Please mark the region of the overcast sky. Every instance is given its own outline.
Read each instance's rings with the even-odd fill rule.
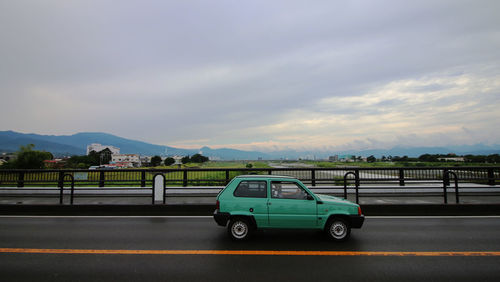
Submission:
[[[157,144],[189,148],[205,146],[267,151],[278,149],[319,149],[324,150],[386,148],[394,146],[438,146],[475,143],[500,144],[500,1],[289,1],[177,1],[71,0],[49,1],[0,0],[0,129],[30,133],[64,135],[80,132],[104,132]]]

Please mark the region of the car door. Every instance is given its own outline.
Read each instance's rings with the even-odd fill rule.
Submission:
[[[294,181],[271,181],[271,196],[268,201],[269,219],[269,223],[270,227],[283,228],[313,228],[317,226],[317,203],[301,185]]]
[[[268,201],[267,196],[267,181],[263,180],[243,180],[238,185],[233,192],[234,200],[230,202],[229,210],[236,214],[252,214],[256,222],[258,227],[264,227],[268,225],[268,210],[267,205]]]

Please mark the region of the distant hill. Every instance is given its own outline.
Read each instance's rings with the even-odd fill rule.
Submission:
[[[226,160],[248,160],[269,159],[273,159],[270,155],[265,153],[254,151],[247,151],[232,149],[223,148],[219,149],[212,149],[208,147],[204,147],[199,150],[204,156],[219,158]]]
[[[176,154],[183,155],[196,153],[197,150],[180,149],[166,146],[156,145],[124,138],[109,134],[103,133],[79,133],[72,135],[50,135],[28,134],[19,133],[12,131],[0,131],[0,150],[5,151],[14,151],[18,150],[19,146],[31,143],[36,145],[35,149],[40,150],[49,151],[56,155],[81,155],[85,154],[87,145],[94,143],[99,143],[105,145],[111,145],[120,148],[120,152],[125,154],[138,153],[142,155],[164,155],[166,151],[170,154]]]
[[[205,147],[198,149],[185,149],[153,144],[120,137],[105,133],[79,133],[72,135],[49,135],[27,134],[10,131],[0,131],[0,152],[13,152],[18,150],[21,145],[34,144],[36,150],[48,151],[57,156],[84,155],[88,144],[95,143],[119,147],[121,153],[132,153],[150,156],[157,155],[164,156],[181,155],[179,156],[192,155],[201,152],[205,156],[223,160],[291,159],[308,158],[325,159],[333,155],[343,155],[347,154],[367,157],[373,155],[379,158],[383,156],[400,156],[417,157],[423,154],[441,154],[454,153],[458,155],[472,154],[479,155],[500,154],[500,145],[489,146],[482,144],[441,147],[396,147],[389,149],[375,149],[371,150],[331,152],[323,151],[297,151],[291,150],[270,152],[266,153],[255,151],[246,151],[226,148],[216,149]]]
[[[42,139],[37,136],[33,134],[22,134],[10,131],[0,131],[0,152],[13,152],[18,150],[21,145],[36,144],[35,149],[40,150],[51,152],[56,155],[80,155],[85,154],[87,148],[81,148],[76,146],[54,142]]]
[[[500,153],[500,145],[489,146],[481,144],[474,145],[451,146],[447,147],[395,147],[390,149],[384,150],[370,150],[358,151],[356,155],[368,156],[373,155],[379,158],[382,156],[399,156],[418,157],[424,154],[447,154],[451,153],[459,155],[465,155],[469,154],[476,155],[483,155],[496,154]]]
[[[50,135],[28,134],[20,133],[12,131],[0,131],[0,152],[10,152],[17,151],[21,145],[34,144],[36,150],[48,151],[57,156],[82,155],[86,154],[86,146],[92,143],[99,143],[105,145],[111,145],[120,148],[120,152],[126,154],[137,154],[150,156],[157,155],[165,156],[180,155],[192,155],[202,151],[205,156],[219,158],[223,160],[230,160],[268,158],[266,154],[258,152],[245,151],[230,149],[213,149],[206,147],[199,149],[185,149],[147,143],[145,142],[128,139],[105,133],[79,133],[72,135]]]

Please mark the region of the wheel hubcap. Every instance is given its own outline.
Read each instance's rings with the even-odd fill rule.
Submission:
[[[232,232],[233,236],[237,238],[241,238],[245,237],[247,232],[247,228],[246,224],[240,221],[238,221],[234,223],[232,227]]]
[[[337,239],[341,239],[345,236],[347,228],[343,222],[334,222],[331,226],[330,231],[331,235],[335,238]]]

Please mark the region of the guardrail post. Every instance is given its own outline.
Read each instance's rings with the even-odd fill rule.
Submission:
[[[347,199],[347,176],[352,174],[353,175],[356,177],[356,174],[353,172],[347,172],[344,176],[344,199]]]
[[[315,171],[313,168],[311,171],[311,184],[312,186],[316,186]]]
[[[25,175],[24,171],[23,172],[19,172],[18,179],[17,187],[24,187],[24,177]]]
[[[404,169],[399,169],[399,186],[405,186],[405,182],[404,177],[405,179]]]
[[[188,174],[187,170],[184,170],[183,173],[183,185],[185,188],[188,184]]]
[[[454,176],[455,190],[455,194],[456,202],[458,205],[459,201],[459,195],[458,182],[458,178],[456,173],[454,172],[448,172],[450,173]]]
[[[63,181],[61,182],[60,183],[60,188],[59,203],[61,206],[63,203],[63,197],[64,181],[64,175],[63,177]]]
[[[459,192],[458,181],[458,177],[456,173],[455,172],[451,172],[447,170],[446,169],[443,179],[444,195],[445,203],[447,203],[447,197],[446,190],[447,185],[445,185],[444,180],[447,178],[449,182],[449,174],[453,175],[454,179],[455,189],[455,197],[457,205],[459,202]]]
[[[356,174],[357,178],[355,189],[356,203],[359,204],[359,183],[360,185],[359,178],[359,173],[357,176]]]
[[[272,170],[270,169],[268,169],[268,175],[272,175]]]
[[[64,172],[61,173],[63,173],[62,177],[62,181],[59,181],[60,192],[59,199],[59,204],[61,205],[63,204],[64,190],[64,180],[66,176],[69,176],[71,180],[70,200],[70,204],[73,205],[74,201],[74,187],[75,189],[74,182],[74,176],[71,174],[64,174]]]
[[[359,171],[357,168],[355,171],[355,186],[358,187],[360,186],[360,180]]]
[[[105,183],[105,173],[104,171],[100,171],[99,183],[99,187],[104,187]]]
[[[448,179],[449,182],[449,179],[448,170],[446,169],[444,169],[443,174],[443,191],[444,203],[446,204],[448,203],[447,198],[447,184],[446,180]]]
[[[488,168],[488,185],[496,185],[495,181],[494,172],[493,168]]]
[[[230,174],[229,170],[226,170],[225,173],[225,185],[227,185],[229,183],[230,179],[229,180]]]
[[[164,205],[166,200],[165,197],[165,185],[166,181],[165,180],[165,176],[161,173],[156,173],[153,178],[152,197],[152,203],[154,206],[155,202],[159,202],[163,201]],[[161,177],[161,179],[158,178]]]
[[[141,171],[141,187],[145,187],[146,185],[146,171],[142,170],[144,171]]]
[[[70,204],[73,205],[74,199],[74,176],[70,174],[66,174],[65,176],[70,176],[71,180],[71,185]]]
[[[450,181],[448,171],[448,169],[444,169],[443,172],[444,180],[443,180],[446,186],[449,186],[450,185]]]
[[[58,185],[60,188],[63,184],[64,178],[64,171],[59,171],[58,180]]]

